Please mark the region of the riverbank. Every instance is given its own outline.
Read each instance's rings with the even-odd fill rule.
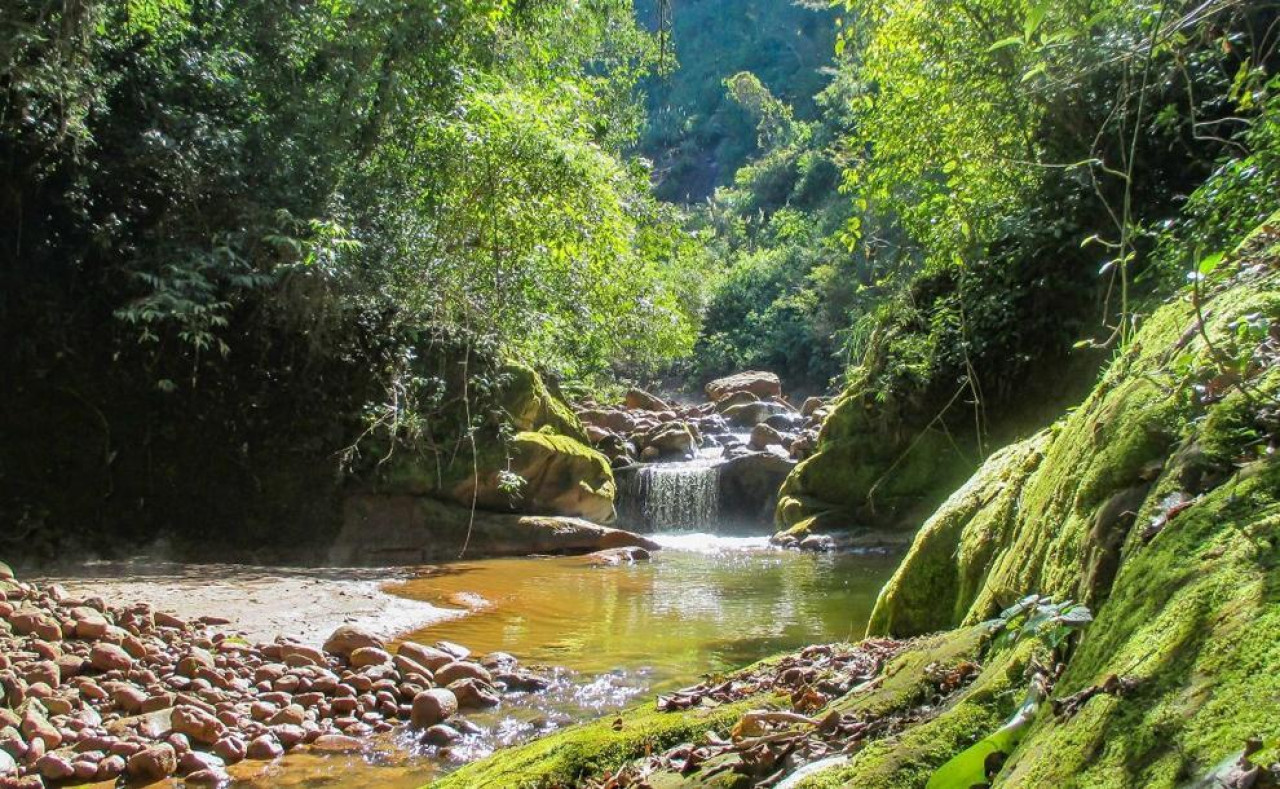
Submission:
[[[198,565],[142,561],[90,563],[32,579],[39,585],[59,584],[74,596],[99,595],[108,605],[121,606],[143,601],[188,620],[216,612],[227,620],[227,627],[254,641],[271,641],[282,634],[309,646],[318,646],[340,625],[353,625],[385,639],[464,615],[465,611],[446,608],[388,593],[384,587],[409,581],[417,574],[412,569],[300,568],[221,564]]]

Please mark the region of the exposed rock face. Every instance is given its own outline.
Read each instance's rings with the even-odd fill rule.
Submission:
[[[336,564],[379,565],[413,564],[457,558],[467,542],[467,557],[587,553],[607,548],[633,546],[657,549],[657,544],[640,536],[575,518],[518,515],[477,511],[473,520],[469,510],[427,497],[403,495],[358,494],[347,497],[343,529],[330,551],[330,560]]]
[[[465,480],[453,489],[450,498],[456,502],[469,504],[474,494],[477,506],[492,511],[508,511],[584,518],[606,524],[614,519],[613,505],[615,488],[611,465],[603,455],[570,437],[539,432],[525,432],[517,435],[511,445],[512,454],[511,471],[524,481],[521,488],[516,494],[502,488],[502,470],[491,470],[480,473],[478,488],[471,480]]]
[[[718,401],[730,395],[740,392],[748,392],[762,399],[781,397],[781,383],[777,375],[770,372],[758,371],[747,371],[715,380],[707,384],[705,390],[712,401]]]

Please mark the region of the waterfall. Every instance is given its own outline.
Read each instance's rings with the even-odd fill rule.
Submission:
[[[623,488],[623,500],[619,502],[622,517],[634,527],[646,531],[668,531],[675,530],[715,532],[719,514],[719,475],[717,464],[702,459],[688,462],[660,463],[643,466],[634,473]]]

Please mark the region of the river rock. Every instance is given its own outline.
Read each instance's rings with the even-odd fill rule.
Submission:
[[[806,417],[812,416],[816,411],[824,406],[824,401],[821,397],[811,396],[805,400],[801,406],[800,411],[801,416]]]
[[[201,709],[191,706],[178,706],[173,711],[171,717],[171,726],[174,732],[187,736],[190,740],[208,745],[212,745],[222,737],[225,731],[225,726],[213,715]]]
[[[500,701],[499,697],[491,684],[472,678],[463,678],[449,684],[447,689],[453,693],[460,709],[472,709],[496,706]]]
[[[597,566],[615,566],[625,564],[631,564],[651,560],[651,555],[648,550],[638,547],[623,547],[593,552],[585,557],[589,564]]]
[[[391,655],[383,649],[375,647],[361,647],[351,652],[350,657],[350,665],[354,668],[358,669],[370,666],[383,665],[392,661]]]
[[[454,661],[454,656],[443,650],[431,646],[410,642],[404,642],[398,648],[397,653],[406,657],[423,666],[433,672],[445,665]]]
[[[477,663],[466,661],[455,661],[444,665],[435,670],[435,681],[441,685],[447,686],[459,679],[470,678],[479,680],[492,685],[493,679],[489,671]]]
[[[766,423],[761,423],[754,426],[747,446],[754,450],[763,450],[770,445],[781,445],[783,442],[783,436],[778,430]]]
[[[781,397],[781,384],[777,375],[770,372],[760,371],[748,371],[714,380],[706,385],[705,390],[712,401],[718,401],[725,397],[738,392],[748,392],[761,398]]]
[[[160,781],[176,773],[177,769],[177,756],[173,747],[166,743],[145,748],[128,759],[126,770],[130,778],[141,783],[148,783]]]
[[[0,560],[0,580],[14,580],[16,577],[10,565]]]
[[[323,651],[348,660],[356,649],[367,648],[385,649],[384,641],[369,631],[353,625],[344,625],[337,628],[324,643]]]
[[[424,690],[415,696],[412,703],[411,724],[414,728],[425,729],[447,720],[458,711],[458,701],[453,692],[442,688]]]
[[[445,746],[454,743],[462,738],[462,734],[457,730],[450,726],[442,724],[437,724],[428,728],[422,736],[420,741],[425,744],[437,746]]]
[[[102,672],[119,671],[125,671],[131,668],[133,664],[133,659],[122,647],[108,643],[102,643],[94,646],[89,652],[89,660],[94,669]]]
[[[720,416],[730,408],[740,405],[759,402],[760,398],[748,391],[739,391],[728,395],[715,402],[713,406]],[[723,420],[723,415],[719,417]]]
[[[331,753],[351,753],[363,750],[363,743],[357,738],[340,734],[324,734],[317,737],[310,745],[313,750]]]
[[[780,487],[796,463],[773,452],[754,452],[731,458],[718,466],[719,497],[722,518],[732,522],[764,525],[772,523]]]
[[[657,412],[666,412],[671,409],[666,403],[657,397],[639,388],[632,388],[627,393],[624,399],[624,403],[627,408]]]
[[[9,623],[15,632],[21,635],[33,635],[45,641],[59,641],[63,636],[62,630],[58,622],[54,618],[36,610],[19,609],[9,617]]]
[[[674,422],[661,425],[655,430],[645,435],[641,440],[647,450],[651,448],[657,449],[661,456],[672,455],[682,457],[690,457],[696,453],[698,442],[688,423]]]
[[[273,760],[283,755],[284,751],[283,747],[273,734],[262,734],[249,742],[246,751],[246,758],[251,760],[268,761]]]

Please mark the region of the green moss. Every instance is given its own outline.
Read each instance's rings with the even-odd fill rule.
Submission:
[[[914,528],[936,503],[937,492],[948,489],[947,481],[970,471],[959,456],[953,440],[944,432],[927,426],[917,431],[903,425],[894,414],[895,408],[878,402],[855,384],[837,399],[819,434],[818,451],[795,468],[782,486],[775,520],[788,531],[808,520],[802,532],[860,528],[881,529]]]
[[[712,709],[699,709],[676,713],[658,712],[652,704],[628,710],[621,714],[622,725],[616,728],[612,717],[572,727],[521,746],[499,751],[489,758],[472,764],[433,784],[434,789],[471,789],[475,787],[501,787],[515,789],[542,789],[577,786],[582,777],[616,769],[650,751],[659,751],[698,737],[708,730],[726,731],[748,710],[760,706],[770,699],[760,697]]]
[[[868,626],[868,635],[893,633],[900,637],[941,630],[963,619],[978,592],[993,553],[1010,538],[1022,486],[1041,461],[1052,438],[1052,431],[1045,431],[1032,438],[996,453],[968,483],[955,492],[923,526],[905,559],[880,594]]]
[[[584,444],[589,443],[582,425],[566,403],[551,392],[540,375],[530,367],[510,361],[502,367],[501,376],[507,381],[499,392],[498,401],[506,416],[517,431],[535,431],[548,425],[558,434],[571,437]]]

